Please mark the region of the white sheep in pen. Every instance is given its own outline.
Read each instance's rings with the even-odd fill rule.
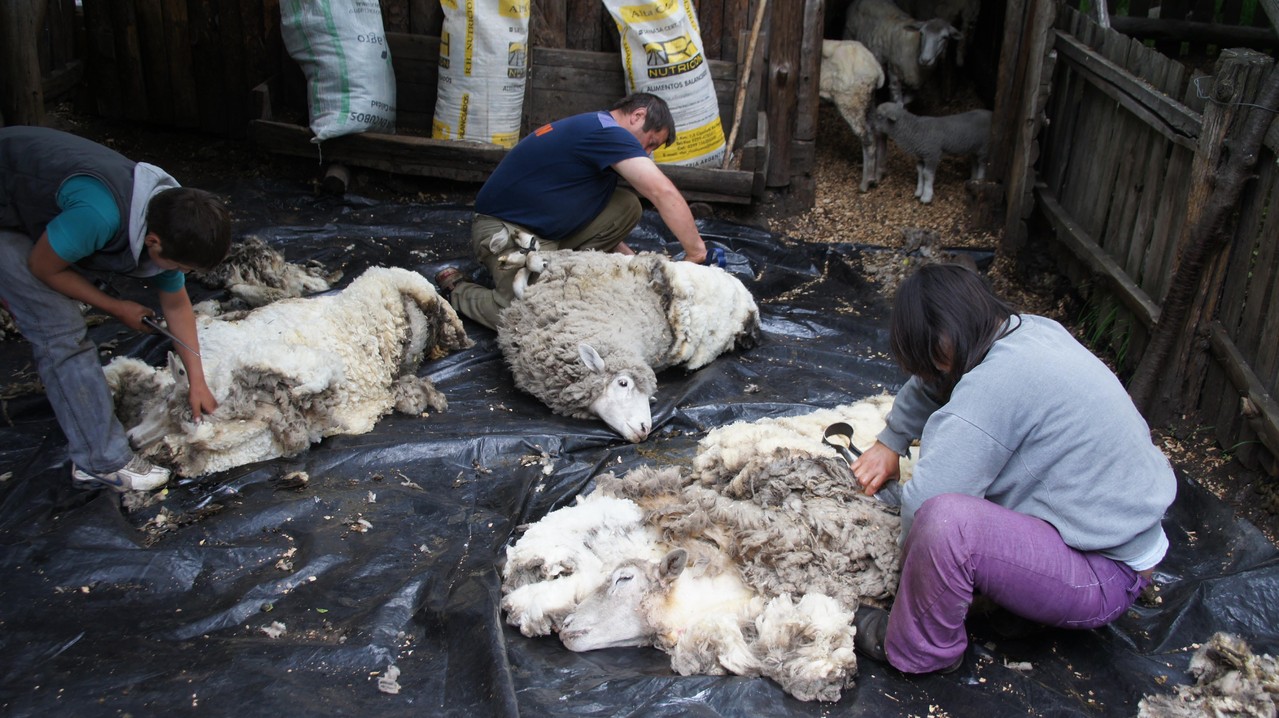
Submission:
[[[472,344],[454,310],[422,275],[402,268],[372,268],[340,292],[317,297],[282,300],[247,313],[233,321],[202,316],[196,321],[206,380],[220,407],[198,424],[191,420],[184,369],[171,353],[169,369],[151,367],[136,359],[119,357],[103,368],[116,401],[116,412],[134,445],[143,455],[188,476],[205,474],[256,461],[296,454],[327,435],[366,433],[392,408],[407,413],[446,409],[447,402],[428,379],[415,373],[424,357],[436,358]]]
[[[937,63],[945,57],[948,43],[961,37],[959,31],[944,19],[934,18],[922,22],[914,18],[890,0],[855,0],[847,11],[843,38],[860,42],[868,48],[883,67],[888,79],[890,93],[894,102],[908,102],[904,87],[918,91],[934,70]]]
[[[728,350],[753,347],[761,333],[757,306],[744,284],[723,269],[673,261],[652,252],[632,256],[588,251],[539,252],[545,264],[541,273],[499,316],[497,340],[518,388],[536,397],[558,414],[582,419],[599,418],[630,442],[643,442],[652,428],[650,403],[657,389],[656,372],[679,366],[695,371]]]
[[[837,700],[855,672],[853,613],[861,601],[882,604],[894,596],[899,570],[899,519],[892,507],[861,494],[842,458],[822,441],[824,427],[839,421],[853,424],[860,444],[872,444],[892,399],[879,398],[793,417],[737,423],[712,431],[700,443],[692,474],[684,477],[677,468],[638,467],[620,479],[608,473],[597,478],[597,489],[574,504],[549,513],[509,547],[503,571],[503,606],[509,623],[531,637],[556,631],[567,649],[581,651],[607,647],[653,645],[671,654],[672,669],[682,674],[735,674],[769,676],[800,700]]]
[[[972,156],[972,180],[984,179],[986,161],[989,153],[992,113],[988,110],[980,109],[938,117],[915,116],[898,103],[883,103],[876,110],[876,125],[879,131],[890,137],[906,153],[916,158],[917,183],[914,195],[924,204],[932,203],[936,170],[943,155]]]
[[[888,159],[879,155],[873,121],[875,90],[884,85],[884,73],[879,63],[865,46],[855,41],[823,40],[819,87],[820,96],[833,102],[840,113],[862,145],[862,177],[859,188],[863,193],[884,177],[880,164]]]

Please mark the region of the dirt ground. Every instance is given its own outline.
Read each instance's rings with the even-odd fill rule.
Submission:
[[[866,267],[889,293],[903,274],[921,259],[942,258],[953,248],[994,252],[999,242],[999,229],[982,225],[965,181],[970,170],[966,161],[946,158],[937,172],[934,203],[926,207],[913,198],[915,175],[913,160],[891,145],[887,179],[865,195],[856,191],[861,172],[861,146],[831,105],[823,103],[820,112],[815,173],[816,201],[812,208],[795,215],[774,198],[748,210],[722,206],[696,208],[699,215],[709,212],[719,218],[762,227],[778,235],[819,242],[847,242],[890,248],[879,265]],[[48,124],[104,143],[131,158],[159,165],[186,185],[216,189],[239,178],[266,176],[312,183],[318,193],[321,167],[316,160],[281,157],[260,151],[246,141],[228,140],[129,123],[107,121],[77,113],[64,105],[52,113]],[[1279,480],[1243,466],[1215,442],[1197,418],[1190,415],[1169,426],[1154,426],[1155,439],[1179,469],[1223,499],[1279,546]],[[1079,335],[1083,304],[1068,284],[1043,257],[1033,257],[1017,266],[997,256],[988,273],[995,288],[1024,311],[1054,317]],[[349,192],[384,201],[470,203],[479,186],[354,169]]]

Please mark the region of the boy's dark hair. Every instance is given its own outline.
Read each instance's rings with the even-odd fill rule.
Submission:
[[[980,363],[996,340],[1004,336],[1004,324],[1018,312],[993,292],[983,277],[973,270],[959,265],[937,264],[923,266],[903,281],[897,292],[891,317],[890,344],[895,358],[903,370],[921,379],[938,400],[945,400],[963,375]],[[943,371],[936,365],[949,361],[949,370]]]
[[[206,191],[192,188],[176,187],[159,192],[150,201],[146,212],[147,230],[160,238],[162,258],[197,269],[211,269],[223,260],[229,252],[231,237],[229,214],[223,202],[216,196]]]
[[[628,114],[638,109],[646,109],[646,117],[642,130],[646,132],[657,132],[665,130],[669,133],[663,147],[670,147],[676,141],[676,127],[667,102],[659,96],[643,92],[638,92],[621,99],[611,107],[610,111],[620,110]]]

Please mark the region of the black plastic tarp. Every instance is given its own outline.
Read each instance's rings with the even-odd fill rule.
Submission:
[[[0,710],[9,715],[247,715],[656,716],[1135,715],[1140,698],[1190,681],[1185,672],[1193,646],[1220,629],[1240,633],[1260,652],[1279,649],[1279,565],[1273,545],[1211,495],[1184,480],[1165,523],[1173,548],[1159,570],[1162,604],[1137,607],[1110,628],[1006,640],[975,621],[965,666],[951,675],[908,677],[868,661],[838,704],[801,703],[764,678],[677,676],[655,648],[570,653],[553,637],[528,639],[503,623],[498,562],[519,527],[570,501],[600,472],[687,461],[706,430],[735,420],[798,413],[848,402],[898,386],[904,378],[886,354],[887,301],[862,276],[857,246],[812,244],[732,224],[702,220],[703,236],[731,250],[732,268],[754,292],[763,314],[764,341],[752,350],[724,356],[699,371],[661,374],[653,437],[639,446],[626,443],[598,422],[564,419],[515,389],[490,331],[468,323],[475,347],[421,366],[449,399],[449,411],[424,417],[387,416],[368,435],[332,437],[299,455],[176,483],[156,504],[126,510],[117,494],[72,489],[64,439],[41,394],[8,398],[0,424]],[[259,236],[291,258],[345,271],[341,286],[372,265],[406,266],[430,276],[443,264],[468,259],[468,208],[313,197],[298,186],[247,181],[229,189],[237,234]],[[167,349],[162,338],[132,335],[112,321],[92,328],[94,339],[158,365]],[[30,348],[13,338],[0,343],[0,376],[7,385],[30,379]],[[636,248],[675,251],[678,246],[648,214],[630,244]],[[291,470],[308,472],[309,485],[291,489],[279,479]],[[394,664],[399,693],[378,689]],[[138,287],[119,281],[123,295],[153,301]],[[220,293],[192,285],[196,300]]]

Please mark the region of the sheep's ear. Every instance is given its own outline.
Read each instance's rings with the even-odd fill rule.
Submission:
[[[596,350],[590,345],[585,343],[581,343],[578,348],[580,357],[583,364],[592,371],[597,373],[601,373],[605,371],[605,363]]]
[[[489,238],[488,243],[489,250],[495,254],[500,253],[504,249],[509,237],[509,230],[504,226],[500,230],[496,232]]]
[[[682,548],[677,548],[670,551],[661,561],[659,568],[659,576],[664,581],[671,581],[678,577],[686,567],[688,554],[686,550]]]

